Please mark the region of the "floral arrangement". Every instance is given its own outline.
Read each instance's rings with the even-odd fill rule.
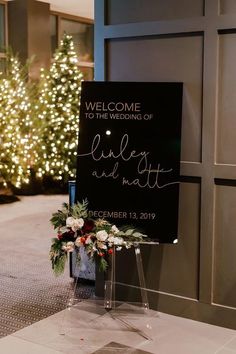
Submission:
[[[57,233],[57,237],[52,239],[52,243],[50,251],[50,259],[52,264],[52,268],[55,274],[59,275],[63,273],[69,252],[73,252],[75,249],[84,248],[89,258],[94,261],[96,260],[101,271],[105,271],[108,266],[108,256],[113,254],[114,250],[119,251],[123,248],[129,248],[136,243],[144,240],[147,236],[135,229],[127,226],[119,229],[114,225],[103,219],[97,219],[95,220],[89,217],[88,205],[88,201],[86,200],[81,203],[77,203],[70,207],[67,203],[62,204],[62,209],[53,214],[50,220]],[[79,258],[79,252],[77,252],[78,256]]]

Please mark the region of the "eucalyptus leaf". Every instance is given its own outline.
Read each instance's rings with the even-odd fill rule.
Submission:
[[[132,235],[135,230],[133,229],[129,229],[127,230],[126,230],[125,234],[128,236]]]

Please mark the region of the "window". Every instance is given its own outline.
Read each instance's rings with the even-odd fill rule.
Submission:
[[[71,16],[66,16],[65,14],[55,13],[51,13],[51,48],[52,54],[54,53],[59,44],[59,41],[63,34],[65,32],[73,37],[75,48],[78,54],[79,66],[80,70],[83,72],[85,80],[93,80],[94,72],[94,28],[93,21],[88,19],[84,19]]]
[[[50,24],[51,40],[51,50],[53,54],[58,46],[58,41],[57,20],[57,16],[55,15],[51,15],[50,18]]]
[[[74,44],[79,57],[79,61],[84,62],[92,62],[94,61],[93,52],[93,25],[91,24],[81,23],[74,21],[68,20],[63,18],[61,21],[61,33],[65,32],[73,37]]]
[[[7,40],[6,21],[6,3],[4,3],[0,1],[0,72],[4,72],[5,71],[6,61],[5,62],[6,54]]]

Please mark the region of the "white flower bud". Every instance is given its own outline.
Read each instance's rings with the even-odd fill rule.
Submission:
[[[64,251],[71,252],[74,250],[74,244],[71,240],[70,242],[67,242],[66,245],[63,245],[62,248]]]
[[[119,233],[119,230],[114,224],[111,228],[111,230],[114,234]]]
[[[123,238],[119,237],[115,237],[114,240],[114,245],[123,245],[124,241]]]

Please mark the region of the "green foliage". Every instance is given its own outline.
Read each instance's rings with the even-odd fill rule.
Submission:
[[[49,71],[42,69],[39,82],[32,82],[28,77],[28,70],[33,58],[27,61],[26,65],[21,65],[17,57],[9,50],[7,56],[7,69],[5,74],[0,73],[0,183],[4,183],[4,186],[13,185],[18,188],[30,182],[32,170],[38,179],[45,177],[51,178],[65,184],[71,178],[75,178],[75,173],[77,153],[79,114],[82,74],[78,67],[78,60],[71,36],[64,34],[62,41],[55,54]]]
[[[78,202],[71,207],[71,215],[72,215],[77,218],[86,218],[88,217],[88,213],[87,209],[88,207],[88,203],[87,199],[85,200],[83,200],[82,203],[80,203]]]
[[[64,34],[60,45],[54,56],[49,72],[41,71],[41,80],[39,96],[38,116],[41,122],[40,134],[41,142],[38,146],[38,150],[39,154],[42,158],[37,166],[37,174],[40,178],[44,175],[50,175],[55,179],[67,182],[69,178],[75,178],[76,159],[77,155],[79,112],[82,74],[78,67],[78,59],[76,54],[71,36]]]
[[[57,229],[66,225],[66,221],[67,217],[72,216],[75,218],[83,218],[83,219],[88,217],[88,213],[87,209],[88,205],[88,201],[83,199],[82,203],[78,202],[73,205],[72,207],[67,204],[68,203],[63,203],[62,208],[62,210],[58,210],[58,211],[52,214],[52,219],[51,217],[50,221],[54,227],[54,229]]]
[[[54,229],[56,229],[63,225],[64,227],[66,224],[66,220],[67,216],[62,211],[58,210],[58,212],[53,213],[52,218],[51,217],[50,221],[54,227]]]
[[[19,188],[22,183],[28,183],[31,171],[31,169],[38,157],[35,147],[38,141],[38,137],[36,131],[35,123],[32,111],[32,102],[34,95],[32,85],[28,82],[26,73],[29,65],[21,65],[17,57],[9,51],[6,59],[7,69],[6,73],[0,75],[0,182],[4,182],[5,186],[11,184]]]
[[[64,254],[56,256],[53,260],[52,263],[52,268],[54,272],[55,275],[58,276],[64,273],[66,261],[67,261],[67,255],[65,252]]]
[[[100,272],[106,272],[108,267],[108,263],[103,257],[99,257],[99,259],[97,256],[97,258],[98,268]]]
[[[147,235],[146,235],[136,230],[138,229],[128,229],[125,231],[120,230],[118,234],[118,236],[122,237],[125,241],[132,242],[140,242],[146,239],[146,243],[148,240]]]
[[[71,207],[66,202],[62,206],[62,210],[59,210],[52,215],[51,222],[58,231],[58,238],[53,238],[50,253],[50,257],[55,274],[60,274],[63,272],[66,260],[67,253],[75,250],[78,251],[82,247],[83,247],[89,258],[96,262],[100,271],[105,272],[109,266],[108,261],[115,251],[119,251],[123,248],[129,248],[140,242],[143,242],[145,237],[145,242],[149,241],[146,236],[136,229],[125,226],[120,230],[114,225],[103,219],[92,220],[89,216],[88,207],[88,201],[85,200],[81,203],[77,203]],[[76,261],[79,262],[79,257]]]
[[[52,243],[50,251],[50,257],[52,268],[54,272],[55,275],[58,276],[62,274],[64,272],[65,266],[67,259],[67,253],[63,251],[62,252],[62,247],[63,243],[59,240],[55,238],[52,241]]]

